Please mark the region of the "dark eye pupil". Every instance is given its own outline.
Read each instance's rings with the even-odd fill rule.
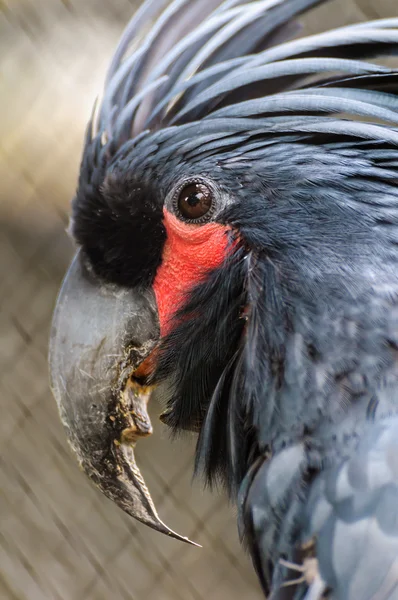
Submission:
[[[205,185],[200,183],[194,183],[186,186],[180,193],[178,201],[178,208],[182,216],[191,220],[199,219],[208,213],[212,205],[213,197],[211,190]]]

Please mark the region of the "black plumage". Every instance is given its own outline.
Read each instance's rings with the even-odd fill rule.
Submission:
[[[359,24],[287,42],[297,15],[319,4],[321,0],[247,1],[176,0],[168,5],[146,37],[137,34],[166,3],[146,2],[127,29],[111,66],[100,107],[90,123],[73,214],[72,231],[93,270],[104,281],[129,287],[150,288],[160,264],[166,237],[162,212],[180,181],[200,176],[218,190],[213,222],[229,226],[229,251],[224,263],[195,285],[175,315],[173,328],[159,343],[156,369],[145,383],[155,384],[167,407],[164,419],[175,431],[190,429],[198,432],[196,468],[211,484],[221,481],[239,506],[239,529],[249,549],[264,590],[272,599],[398,600],[398,479],[396,438],[398,405],[398,71],[367,60],[398,52],[398,18]],[[294,564],[308,564],[317,559],[316,575],[296,575]]]

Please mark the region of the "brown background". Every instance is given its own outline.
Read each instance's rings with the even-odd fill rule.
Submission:
[[[138,600],[214,600],[257,599],[261,598],[250,564],[237,542],[234,512],[221,497],[204,492],[198,484],[191,486],[191,440],[171,445],[160,425],[156,427],[156,436],[142,443],[138,451],[141,465],[163,520],[202,544],[204,549],[192,549],[137,525],[92,488],[78,469],[70,453],[48,388],[46,358],[49,323],[58,287],[73,250],[64,230],[67,223],[68,204],[74,190],[84,128],[95,96],[100,89],[105,68],[118,37],[138,2],[132,0],[0,0],[0,453],[0,599],[11,600]],[[315,12],[307,21],[309,31],[373,17],[398,15],[398,0],[337,0]]]

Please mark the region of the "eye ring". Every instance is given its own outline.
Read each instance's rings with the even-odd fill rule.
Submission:
[[[176,216],[181,220],[188,223],[197,224],[208,222],[211,218],[216,208],[216,194],[214,188],[207,182],[200,179],[185,180],[175,191],[173,195],[173,209]]]

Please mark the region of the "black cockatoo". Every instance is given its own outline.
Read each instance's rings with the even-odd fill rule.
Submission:
[[[222,482],[237,505],[240,534],[248,548],[265,594],[274,600],[398,600],[398,128],[398,74],[379,59],[398,52],[398,17],[354,25],[297,39],[296,16],[320,4],[322,0],[147,0],[128,25],[110,66],[101,102],[96,107],[87,131],[78,187],[73,204],[71,231],[79,249],[63,285],[55,312],[50,351],[52,386],[72,445],[84,470],[102,491],[129,514],[160,531],[181,538],[161,522],[134,459],[134,443],[152,431],[146,407],[151,394],[166,403],[161,418],[175,431],[197,431],[196,469],[209,483]]]

